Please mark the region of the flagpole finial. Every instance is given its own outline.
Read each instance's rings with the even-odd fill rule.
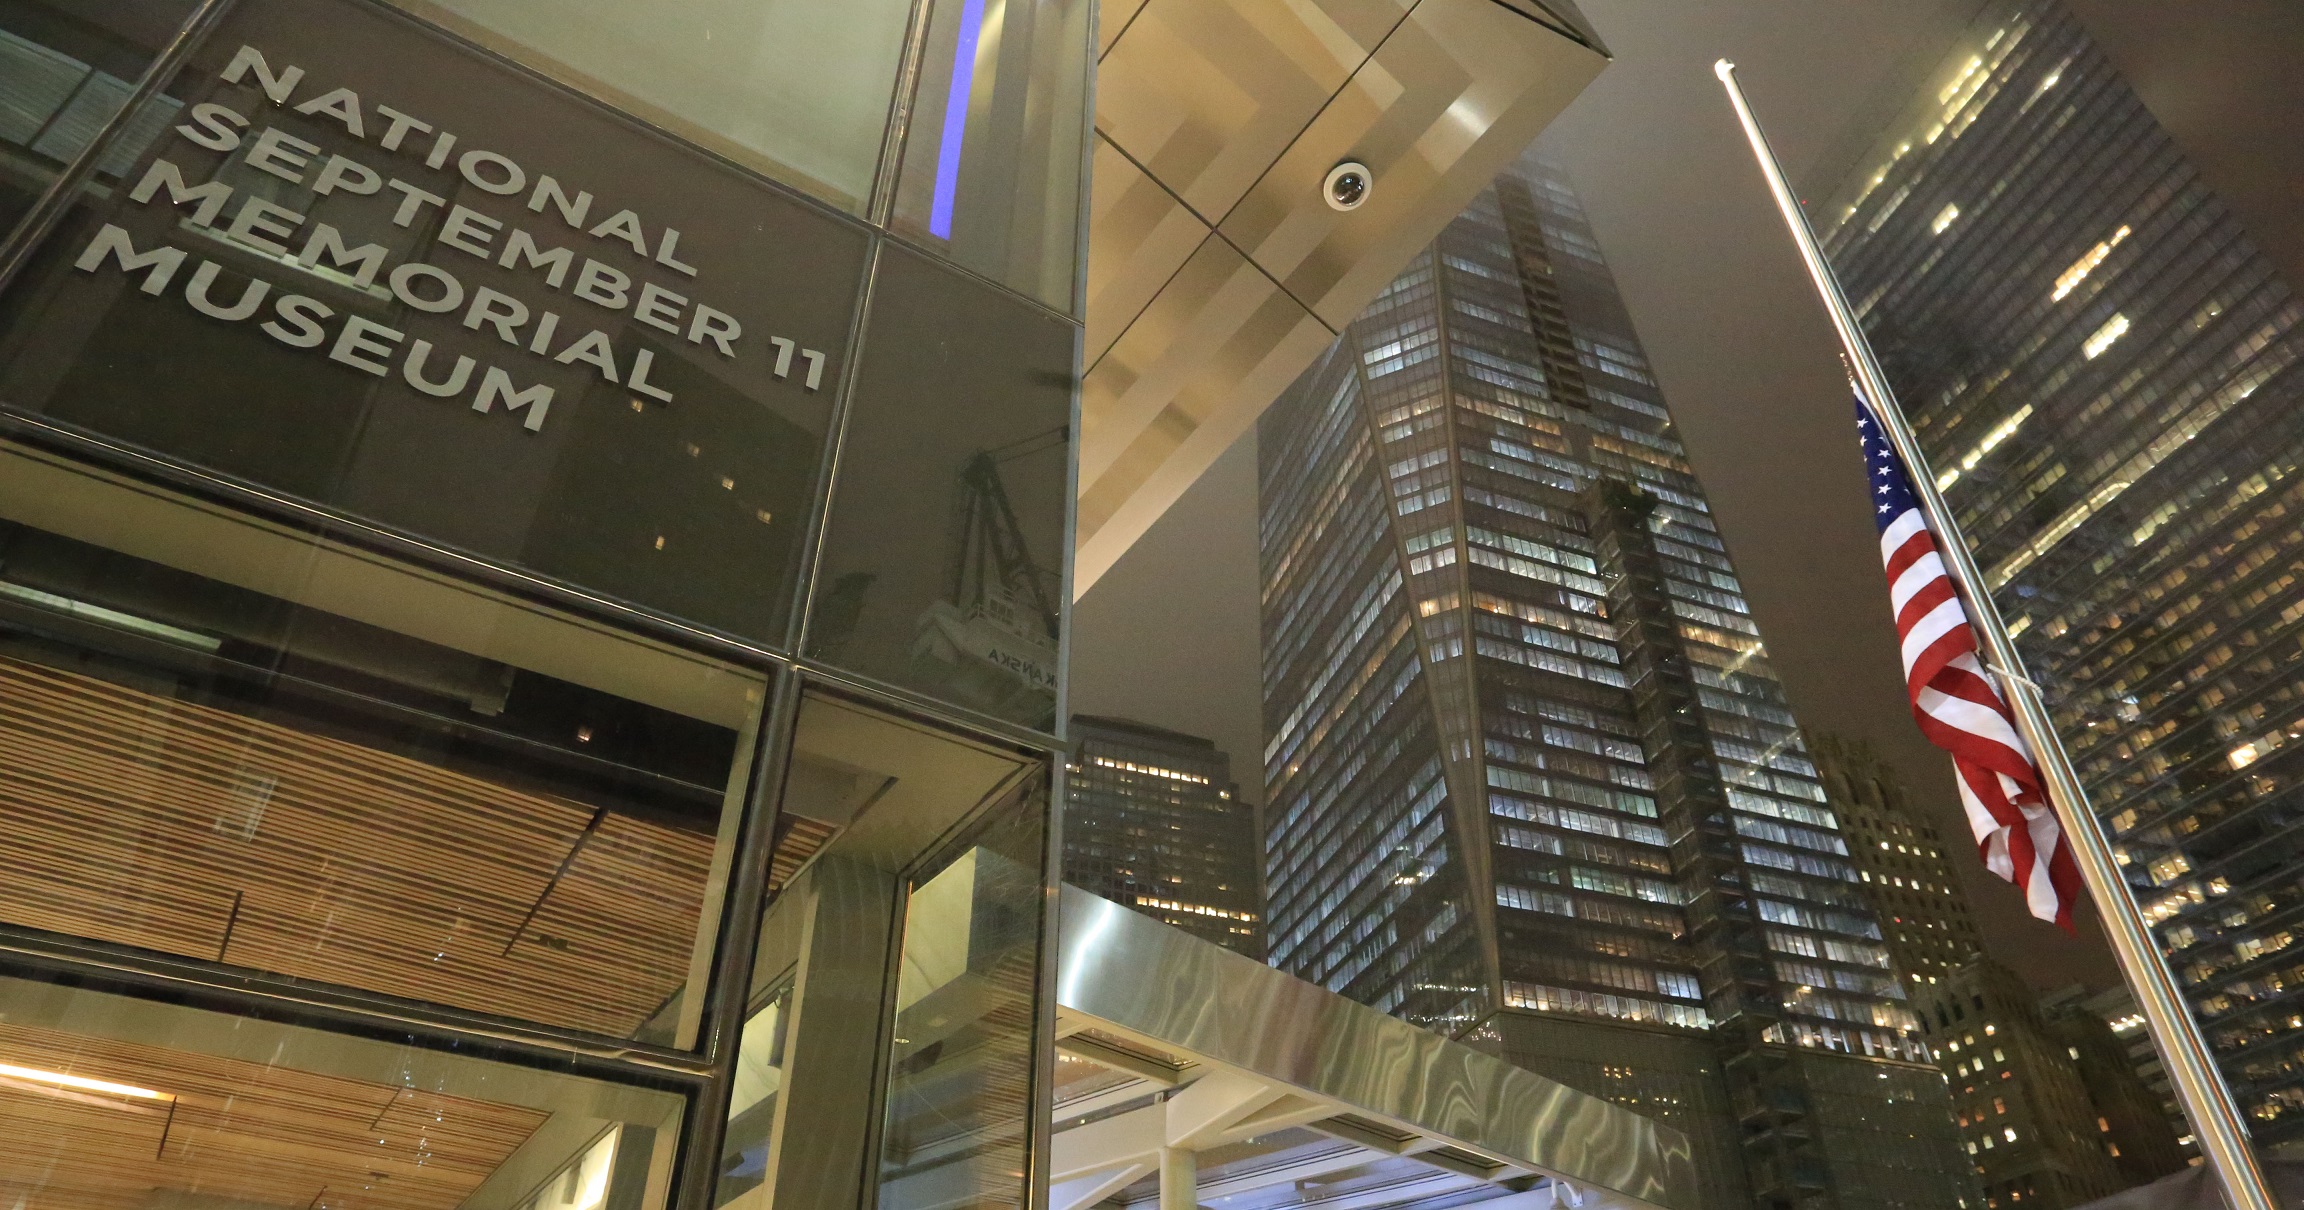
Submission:
[[[1715,74],[1724,81],[1729,79],[1735,71],[1735,64],[1730,60],[1724,57],[1714,63]]]

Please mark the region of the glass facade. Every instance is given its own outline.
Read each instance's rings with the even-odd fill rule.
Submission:
[[[1913,809],[1896,772],[1869,743],[1826,734],[1814,736],[1810,748],[1830,805],[1838,817],[1862,886],[1884,931],[1883,940],[1912,994],[1945,978],[1980,954],[1983,948],[1970,905],[1955,881],[1941,837],[1934,826]]]
[[[1228,756],[1209,740],[1119,719],[1075,715],[1068,733],[1078,747],[1068,766],[1063,876],[1066,883],[1251,957],[1263,958],[1261,844],[1253,809],[1239,799]]]
[[[786,5],[262,0],[202,4],[0,0],[0,752],[0,1191],[20,1205],[568,1210],[835,1204],[1025,1206],[1043,1173],[1053,1005],[1046,988],[1078,325],[1071,313],[1089,58],[1079,5],[1009,3],[1006,29],[1042,33],[971,86],[985,107],[1029,103],[1042,120],[1030,156],[972,140],[953,214],[972,224],[997,209],[1038,256],[1010,262],[912,233],[897,216],[906,77],[939,22],[928,1]]]
[[[1875,1196],[1946,1206],[1972,1195],[1940,1119],[1943,1103],[1877,920],[1751,618],[1730,560],[1575,193],[1562,174],[1532,157],[1497,179],[1274,407],[1261,426],[1271,961],[1325,986],[1434,1028],[1488,1037],[1500,1009],[1707,1038],[1742,1134],[1723,1159],[1759,1200]],[[1827,1138],[1828,1056],[1851,1056],[1868,1078],[1905,1080],[1916,1099],[1867,1127]],[[1853,1174],[1866,1161],[1904,1170],[1901,1186]]]
[[[2073,18],[2050,0],[1989,7],[1925,92],[1821,215],[1826,242],[2028,664],[2047,690],[2055,721],[2258,1140],[2279,1145],[2304,1131],[2304,994],[2292,948],[2304,899],[2292,822],[2304,711],[2295,668],[2304,615],[2295,605],[2300,562],[2293,542],[2304,434],[2293,420],[2304,392],[2304,307]]]

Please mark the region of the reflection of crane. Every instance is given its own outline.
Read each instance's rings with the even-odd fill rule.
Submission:
[[[1012,443],[975,453],[962,466],[958,478],[953,551],[947,599],[934,603],[922,617],[912,656],[917,667],[978,708],[1035,721],[1053,705],[1056,682],[1060,579],[1056,572],[1040,567],[1032,555],[1001,476],[1001,465],[1025,456],[1067,446],[1069,429],[1061,426]]]
[[[1000,465],[1024,456],[1065,446],[1069,428],[1061,426],[998,448],[978,452],[965,463],[959,475],[955,553],[949,599],[964,609],[977,608],[991,593],[1003,593],[1016,608],[1036,615],[1043,631],[1053,640],[1059,626],[1056,599],[1060,585],[1059,574],[1039,568],[1029,551],[1000,474]]]

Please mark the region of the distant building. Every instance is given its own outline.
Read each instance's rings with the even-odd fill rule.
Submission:
[[[1969,902],[1955,881],[1944,844],[1935,826],[1912,809],[1895,770],[1867,743],[1818,733],[1809,750],[1860,875],[1862,889],[1870,899],[1899,972],[1906,976],[1915,992],[1946,977],[1979,954],[1982,947]]]
[[[1915,1003],[1950,1085],[1956,1123],[1985,1191],[1987,1207],[2061,1209],[2110,1195],[2134,1184],[2121,1169],[2110,1132],[2063,1037],[2046,1024],[2034,994],[2017,973],[1996,961],[1981,958],[1922,991]]]
[[[2304,829],[2304,695],[2298,685],[2304,547],[2295,541],[2304,485],[2304,299],[2201,176],[2078,22],[2055,0],[1998,0],[1984,14],[1856,173],[1818,207],[1824,241],[1982,568],[2134,888],[2259,1144],[2304,1146]]]
[[[2127,988],[2117,987],[2092,993],[2082,986],[2074,985],[2041,997],[2042,1010],[2053,1024],[2070,1015],[2083,1015],[2104,1025],[2136,1080],[2152,1099],[2184,1163],[2197,1162],[2197,1142],[2175,1096],[2173,1084],[2152,1041],[2144,1019]]]
[[[1688,1131],[1702,1175],[1705,1210],[1833,1205],[1841,1210],[1982,1206],[1886,945],[1748,609],[1732,564],[1575,192],[1557,170],[1527,158],[1484,191],[1267,413],[1260,428],[1271,951],[1276,966]]]
[[[1249,956],[1263,958],[1262,906],[1259,888],[1261,846],[1251,809],[1239,799],[1227,756],[1209,740],[1125,720],[1075,714],[1070,734],[1079,746],[1068,768],[1067,812],[1064,819],[1064,881]]]
[[[2051,1037],[2065,1046],[2067,1055],[2076,1065],[2098,1117],[2097,1124],[2107,1149],[2129,1184],[2144,1184],[2185,1167],[2188,1160],[2162,1098],[2139,1077],[2126,1046],[2116,1037],[2107,1022],[2079,1004],[2053,1010],[2043,1007],[2044,1021]]]

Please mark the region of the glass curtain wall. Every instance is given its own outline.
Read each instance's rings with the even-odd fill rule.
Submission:
[[[962,93],[971,98],[953,238],[898,216],[907,128],[937,31],[975,20],[958,0],[629,6],[489,0],[0,0],[0,1006],[0,1193],[21,1209],[121,1207],[635,1210],[723,1205],[1023,1205],[1042,1162],[1051,1013],[1044,976],[1079,323],[1072,316],[1090,20],[1086,4],[1008,0]]]

